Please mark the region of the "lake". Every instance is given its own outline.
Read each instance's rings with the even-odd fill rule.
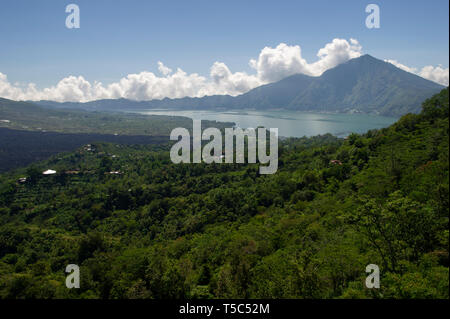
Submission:
[[[352,133],[364,133],[371,129],[383,128],[388,126],[398,120],[396,118],[364,114],[342,114],[320,113],[281,110],[277,111],[230,111],[184,110],[152,110],[140,111],[137,113],[146,114],[180,116],[188,117],[197,120],[214,120],[224,122],[234,122],[238,127],[245,128],[263,126],[267,128],[278,128],[279,136],[294,137],[312,136],[329,133],[339,137],[344,137]]]

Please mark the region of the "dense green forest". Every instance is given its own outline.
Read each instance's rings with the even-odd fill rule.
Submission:
[[[421,114],[407,114],[389,128],[370,131],[362,135],[353,134],[344,140],[329,135],[280,141],[278,173],[271,175],[258,175],[258,164],[171,164],[167,145],[129,146],[101,143],[56,156],[23,169],[0,175],[0,297],[5,298],[415,298],[448,298],[449,190],[449,111],[448,88],[424,102]],[[65,266],[72,263],[80,265],[81,289],[65,288]],[[381,275],[380,289],[365,289],[365,269],[368,264],[379,264]],[[50,168],[59,172],[52,176],[42,176],[41,171]],[[21,177],[27,177],[27,183],[16,182]]]
[[[97,142],[106,142],[120,144],[156,144],[167,143],[168,136],[133,135],[91,134],[86,133],[78,134],[17,130],[0,127],[0,173],[16,168],[23,167],[40,160],[45,160],[56,154],[75,150],[81,146]]]

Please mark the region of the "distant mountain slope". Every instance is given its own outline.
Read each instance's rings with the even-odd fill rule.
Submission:
[[[44,108],[34,105],[33,103],[17,101],[10,100],[8,99],[0,98],[0,120],[10,120],[10,117],[18,117],[27,115],[29,116],[33,114],[38,114],[42,112]],[[53,111],[48,111],[48,114],[53,114]],[[55,103],[57,102],[52,102]]]
[[[292,101],[297,97],[299,93],[304,92],[314,82],[316,78],[302,74],[296,74],[281,80],[277,82],[261,86],[251,90],[248,92],[235,98],[234,104],[237,106],[244,106],[254,108],[288,108]]]
[[[45,101],[37,102],[41,105],[53,107],[80,108],[91,110],[126,110],[152,108],[209,109],[274,109],[278,108],[296,110],[342,112],[355,111],[393,116],[398,116],[411,112],[417,114],[420,110],[421,101],[445,88],[438,84],[402,70],[389,63],[377,59],[369,55],[365,55],[351,60],[325,72],[319,77],[313,77],[301,74],[294,75],[277,82],[258,87],[246,93],[236,97],[225,95],[208,96],[201,98],[189,98],[156,100],[139,102],[124,99],[110,100],[101,100],[85,103],[60,103]]]
[[[367,113],[374,112],[386,115],[401,115],[409,112],[416,113],[420,112],[421,102],[429,96],[440,91],[443,86],[402,70],[389,63],[373,58],[367,54],[359,58],[351,60],[325,72],[318,78],[305,90],[301,92],[291,102],[288,107],[292,109],[314,109],[332,111],[339,111],[351,109],[356,109]]]
[[[19,130],[38,131],[48,131],[64,133],[92,133],[103,134],[136,135],[169,136],[172,130],[177,127],[183,127],[191,129],[192,125],[192,121],[189,117],[157,115],[146,115],[125,113],[88,112],[81,109],[74,109],[80,107],[75,103],[60,104],[55,102],[46,105],[46,107],[27,102],[19,102],[6,99],[0,98],[0,127]],[[234,123],[211,121],[204,121],[206,127],[212,127],[223,128],[233,126]],[[120,103],[128,100],[111,100],[120,105]]]

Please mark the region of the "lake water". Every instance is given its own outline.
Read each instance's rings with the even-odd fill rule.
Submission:
[[[198,120],[214,120],[224,122],[234,122],[239,127],[245,128],[263,126],[267,128],[277,128],[280,136],[292,137],[313,136],[321,134],[330,133],[339,137],[344,137],[352,133],[364,133],[371,129],[381,128],[389,126],[397,120],[397,118],[363,114],[335,114],[292,111],[228,111],[180,110],[149,110],[138,112],[144,114],[183,116]]]

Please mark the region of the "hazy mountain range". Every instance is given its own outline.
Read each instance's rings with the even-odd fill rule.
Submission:
[[[60,103],[51,101],[45,101],[33,102],[42,106],[64,108],[72,108],[103,111],[132,110],[158,108],[193,109],[282,109],[323,112],[358,112],[371,113],[389,116],[399,116],[409,112],[418,113],[422,101],[444,88],[443,86],[408,72],[402,70],[389,63],[375,58],[369,55],[365,55],[351,60],[325,72],[320,77],[313,77],[302,74],[297,74],[275,82],[255,88],[244,94],[235,97],[227,95],[206,96],[201,98],[186,98],[143,101],[136,101],[124,99],[106,100],[99,100],[85,103],[71,102]]]

